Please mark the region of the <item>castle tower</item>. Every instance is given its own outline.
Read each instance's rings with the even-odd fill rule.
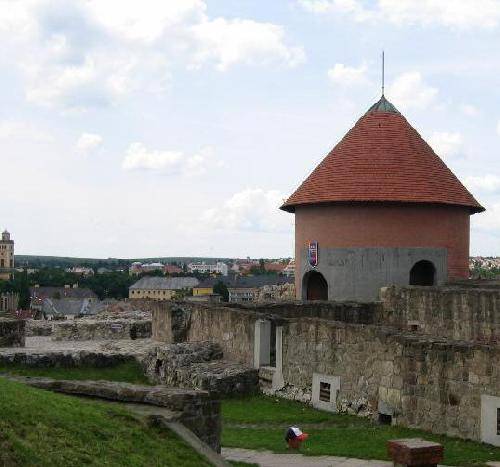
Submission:
[[[13,271],[14,267],[14,241],[10,239],[10,234],[6,229],[2,234],[0,242],[0,280],[9,280],[12,276]]]
[[[468,278],[470,214],[485,211],[458,179],[398,110],[383,96],[359,120],[284,204],[281,209],[295,214],[296,287],[297,299],[361,300],[377,299],[380,287],[392,284],[403,285],[438,285],[450,280]]]

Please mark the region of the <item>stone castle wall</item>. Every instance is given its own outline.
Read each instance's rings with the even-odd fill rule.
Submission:
[[[426,334],[458,340],[476,341],[484,343],[500,343],[500,287],[489,289],[446,287],[399,287],[394,286],[383,288],[381,292],[382,307],[377,308],[376,322],[404,329],[408,329]]]
[[[382,332],[375,326],[363,326],[325,320],[307,319],[295,319],[285,324],[283,331],[282,353],[283,357],[282,368],[284,382],[292,387],[301,399],[310,401],[313,377],[313,373],[338,376],[341,381],[338,402],[343,398],[348,405],[362,398],[366,405],[365,409],[373,414],[377,411],[378,389],[384,375],[388,376],[393,372],[397,356],[401,351],[401,345],[397,343],[389,346],[387,334],[390,334],[389,330]]]
[[[0,347],[24,347],[25,343],[25,320],[20,320],[5,318],[0,318]]]
[[[276,363],[271,367],[266,364],[260,368],[259,375],[277,395],[308,401],[312,400],[313,376],[320,374],[340,382],[335,401],[336,410],[375,416],[379,413],[392,416],[393,423],[476,440],[481,440],[482,396],[500,397],[500,349],[496,337],[499,308],[498,291],[450,288],[393,287],[384,290],[382,304],[316,303],[298,303],[243,306],[221,306],[180,303],[164,305],[153,313],[153,335],[162,335],[172,342],[205,340],[218,343],[223,351],[224,357],[251,365],[261,343],[256,343],[256,321],[274,322]]]
[[[211,305],[193,302],[173,302],[169,303],[160,303],[153,311],[153,338],[162,342],[170,343],[187,342],[215,342],[220,345],[226,359],[245,364],[252,365],[253,361],[254,332],[255,322],[259,317],[258,313],[242,309],[235,309],[231,307]]]
[[[396,424],[472,439],[480,440],[481,412],[481,394],[500,397],[500,369],[497,363],[500,357],[500,348],[475,343],[439,340],[431,337],[417,336],[391,328],[375,326],[362,326],[316,319],[306,319],[292,321],[283,328],[283,379],[288,386],[288,393],[297,394],[303,399],[310,400],[314,372],[340,378],[340,388],[337,399],[337,409],[342,410],[353,407],[355,412],[360,411],[375,415],[382,406],[384,413],[389,412]]]
[[[69,340],[84,340],[107,339],[129,339],[146,338],[151,337],[151,320],[146,320],[116,319],[118,320],[79,320],[54,322],[52,329],[52,339],[56,341]]]

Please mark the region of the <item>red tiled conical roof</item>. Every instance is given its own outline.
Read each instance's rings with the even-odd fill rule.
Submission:
[[[469,208],[471,213],[480,212],[484,209],[419,134],[397,110],[383,96],[355,125],[334,148],[284,204],[281,208],[286,211],[293,212],[296,206],[324,203],[349,202],[383,202],[440,204],[461,206]]]

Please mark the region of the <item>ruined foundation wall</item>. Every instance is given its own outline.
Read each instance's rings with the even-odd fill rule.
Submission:
[[[291,385],[296,392],[310,398],[313,372],[340,377],[340,388],[337,398],[337,409],[342,410],[353,407],[355,411],[362,410],[367,414],[376,415],[381,408],[391,414],[395,424],[471,439],[480,440],[481,415],[481,395],[500,396],[500,349],[492,346],[414,335],[389,328],[374,326],[363,326],[312,319],[290,321],[283,329],[283,377],[286,385]]]
[[[272,315],[283,318],[318,318],[358,324],[373,324],[378,311],[379,303],[371,302],[332,302],[322,301],[308,302],[294,301],[296,302],[257,304],[231,304],[231,307],[238,308],[267,315]]]
[[[285,382],[299,388],[305,399],[310,398],[312,385],[313,373],[317,373],[340,377],[340,389],[337,400],[338,406],[342,402],[348,405],[362,399],[367,413],[374,413],[377,409],[379,388],[382,383],[391,386],[394,380],[402,377],[396,375],[401,364],[402,345],[396,342],[388,343],[390,331],[382,332],[374,326],[361,326],[315,319],[297,319],[285,325],[283,333],[283,377]]]
[[[53,323],[52,334],[52,339],[56,341],[77,340],[116,339],[126,339],[147,338],[151,337],[151,320],[133,320],[123,319],[121,320],[80,320],[57,322]]]
[[[476,341],[486,343],[500,343],[500,289],[483,289],[444,287],[399,287],[393,286],[384,288],[381,292],[382,307],[377,308],[376,322],[380,324],[392,326],[402,329],[409,329],[426,334],[458,340]]]
[[[225,359],[246,364],[253,365],[253,353],[255,321],[259,318],[258,314],[241,309],[236,309],[226,306],[218,306],[189,302],[176,302],[168,303],[164,302],[158,305],[153,312],[153,338],[162,342],[172,343],[183,342],[200,342],[205,341],[218,343],[221,347]]]
[[[398,391],[401,396],[401,406],[396,418],[398,424],[420,428],[437,433],[445,433],[451,436],[480,440],[481,422],[481,395],[500,396],[500,370],[498,363],[500,356],[500,349],[490,346],[453,341],[428,340],[414,337],[404,339],[402,374],[402,387],[392,387],[394,392]],[[384,397],[383,390],[379,396]]]
[[[0,318],[0,347],[24,347],[25,343],[25,320],[20,320],[4,318]]]

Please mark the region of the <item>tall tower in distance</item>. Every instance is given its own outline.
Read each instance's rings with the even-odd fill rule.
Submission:
[[[10,239],[10,234],[6,229],[2,234],[0,242],[0,280],[7,280],[11,279],[13,273],[14,267],[14,241]]]

